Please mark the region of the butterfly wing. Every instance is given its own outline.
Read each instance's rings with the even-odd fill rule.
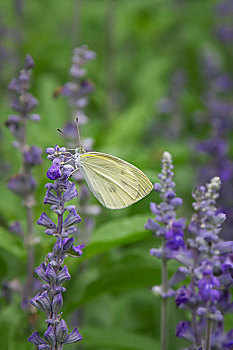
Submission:
[[[138,201],[147,195],[152,190],[153,186],[151,182],[143,172],[131,164],[121,159],[107,154],[96,152],[87,152],[80,155],[77,163],[81,173],[94,195],[100,202],[104,206],[111,209],[118,209],[126,207]]]

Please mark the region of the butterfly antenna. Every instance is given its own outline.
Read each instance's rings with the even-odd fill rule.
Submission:
[[[58,127],[57,130],[59,132],[74,143],[76,143],[76,141],[64,132],[60,129]]]
[[[81,145],[81,139],[79,129],[78,121],[78,117],[76,117],[77,132],[77,146],[80,147]]]

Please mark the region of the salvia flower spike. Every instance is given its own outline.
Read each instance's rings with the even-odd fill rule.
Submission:
[[[83,245],[74,246],[74,238],[70,235],[78,230],[74,227],[82,220],[76,211],[75,206],[65,204],[79,195],[73,183],[69,181],[69,176],[72,169],[69,171],[62,165],[64,160],[64,148],[55,147],[47,149],[48,158],[52,160],[52,164],[47,173],[47,177],[55,182],[49,183],[45,186],[47,190],[44,201],[45,204],[49,204],[52,211],[56,214],[57,219],[55,223],[46,213],[42,213],[36,224],[45,227],[45,233],[50,236],[54,236],[56,239],[52,252],[48,253],[43,263],[34,270],[43,283],[43,291],[38,293],[30,302],[41,311],[45,313],[46,317],[47,328],[44,334],[43,339],[36,331],[27,339],[31,342],[39,349],[61,350],[65,344],[74,343],[83,339],[76,327],[70,334],[67,325],[60,312],[63,304],[63,294],[66,290],[63,284],[71,278],[66,265],[64,265],[64,261],[67,256],[80,257],[82,254]]]

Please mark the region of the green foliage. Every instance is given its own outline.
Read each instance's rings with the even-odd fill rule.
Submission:
[[[114,329],[109,328],[101,329],[91,327],[89,328],[84,328],[82,331],[84,337],[85,337],[87,349],[102,349],[106,348],[127,350],[146,350],[155,349],[155,350],[159,349],[159,344],[155,341],[147,337],[132,333],[121,330],[123,329],[118,329],[114,328]]]

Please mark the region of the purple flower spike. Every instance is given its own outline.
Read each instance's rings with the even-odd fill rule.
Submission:
[[[189,349],[201,349],[201,344],[211,344],[211,348],[225,349],[224,344],[230,343],[233,338],[228,340],[223,332],[224,313],[233,311],[233,306],[229,291],[233,284],[233,242],[222,240],[220,231],[226,218],[225,214],[220,212],[216,207],[216,202],[219,196],[221,181],[219,177],[215,177],[204,186],[200,186],[193,192],[194,204],[193,202],[194,213],[188,226],[188,230],[184,235],[185,219],[176,219],[176,210],[182,203],[182,199],[176,196],[173,178],[173,168],[171,156],[165,151],[162,161],[162,170],[158,177],[160,181],[154,186],[161,198],[161,203],[151,204],[151,210],[155,217],[148,220],[145,227],[151,229],[162,241],[162,247],[150,250],[150,254],[162,260],[162,274],[163,280],[161,286],[154,286],[151,291],[161,296],[163,311],[166,307],[164,300],[169,297],[173,297],[176,293],[175,301],[178,308],[184,308],[191,313],[191,322],[180,322],[177,327],[177,336],[188,339],[192,344]],[[166,263],[168,259],[173,259],[182,264],[168,282]],[[163,328],[161,332],[162,336],[161,343],[165,344],[166,330],[170,321],[164,317],[161,323]],[[189,279],[190,283],[179,288],[176,292],[170,288],[187,278]],[[224,147],[221,152],[225,152]]]
[[[36,295],[30,302],[46,314],[48,327],[44,335],[44,340],[37,333],[32,335],[29,339],[30,341],[36,337],[40,340],[34,342],[40,349],[63,348],[63,344],[68,344],[83,340],[76,327],[70,334],[65,321],[61,316],[60,310],[63,304],[63,293],[67,290],[62,284],[70,279],[70,275],[67,266],[64,266],[64,261],[68,256],[81,257],[84,245],[79,245],[74,246],[74,237],[70,237],[78,232],[77,228],[72,225],[80,224],[81,219],[76,210],[75,205],[69,205],[65,206],[66,203],[76,198],[78,194],[75,184],[70,181],[70,176],[75,168],[74,159],[71,151],[57,145],[46,148],[47,158],[53,162],[47,172],[47,177],[54,182],[45,185],[47,191],[44,200],[44,204],[49,204],[51,209],[58,218],[51,220],[49,216],[44,212],[39,219],[37,223],[46,228],[45,233],[53,239],[56,238],[53,250],[46,255],[45,262],[34,270],[45,283],[41,286],[45,291]],[[60,93],[69,97],[78,115],[79,120],[79,124],[86,122],[87,118],[83,110],[88,102],[87,94],[93,91],[93,85],[83,78],[86,70],[82,65],[95,57],[94,53],[85,47],[75,50],[73,60],[73,64],[71,71],[74,81],[66,84],[60,89]],[[21,73],[19,79],[12,81],[10,88],[17,94],[21,93],[23,87],[27,86],[29,82],[27,71],[32,68],[34,64],[30,56],[26,56],[25,68]],[[23,101],[15,98],[12,103],[12,107],[16,110],[28,115],[28,119],[34,120],[34,114],[28,114],[33,107],[38,102],[27,92]],[[33,147],[24,150],[24,157],[26,169],[40,162],[40,153],[37,148]],[[8,122],[9,127],[16,136],[22,119],[16,116],[11,118]],[[87,214],[95,207],[89,207],[85,212]],[[81,199],[84,203],[86,199]]]

